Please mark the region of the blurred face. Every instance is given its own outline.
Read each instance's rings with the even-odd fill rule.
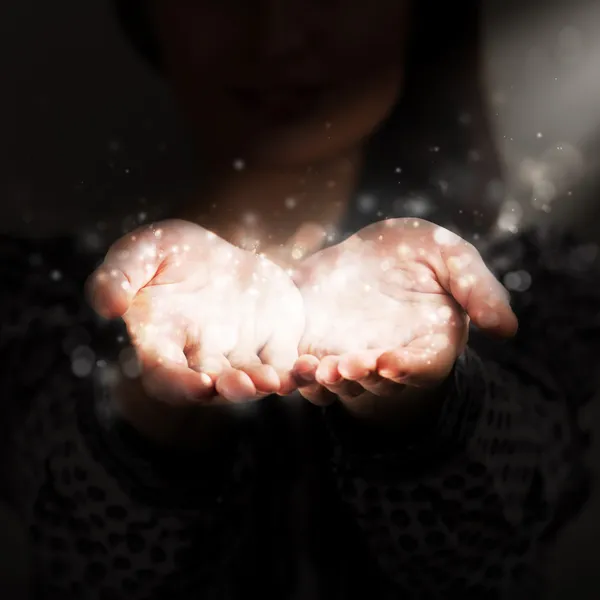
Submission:
[[[154,0],[154,12],[165,72],[202,148],[210,155],[230,160],[240,159],[255,166],[290,166],[326,160],[358,146],[391,111],[400,93],[408,14],[408,0]]]

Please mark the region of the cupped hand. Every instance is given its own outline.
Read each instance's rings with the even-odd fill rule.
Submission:
[[[186,221],[173,220],[142,228],[122,238],[109,251],[103,263],[89,279],[88,290],[91,304],[100,315],[109,318],[123,317],[142,368],[141,380],[147,393],[156,399],[173,404],[192,401],[233,402],[256,398],[269,393],[287,393],[295,387],[291,372],[304,326],[304,315],[301,296],[288,274],[266,258],[233,246],[206,229]]]
[[[492,336],[507,337],[516,333],[517,321],[510,307],[508,293],[488,269],[474,247],[450,231],[422,219],[389,219],[368,226],[344,242],[322,251],[305,261],[298,269],[295,278],[302,292],[306,314],[306,329],[300,345],[301,356],[295,365],[295,376],[302,382],[301,393],[316,404],[328,404],[337,398],[354,407],[366,406],[376,398],[395,398],[409,388],[433,389],[446,379],[468,339],[469,320]]]

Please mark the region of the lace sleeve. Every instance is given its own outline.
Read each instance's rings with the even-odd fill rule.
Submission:
[[[254,516],[255,463],[252,444],[244,434],[229,441],[209,456],[169,452],[155,448],[124,423],[108,417],[105,409],[109,401],[94,382],[107,366],[104,356],[124,336],[121,328],[94,318],[82,299],[83,282],[94,264],[81,260],[68,242],[21,242],[3,239],[1,243],[2,305],[3,317],[0,345],[3,390],[2,405],[3,481],[28,531],[36,586],[44,598],[82,598],[209,597],[218,591],[224,599],[235,583],[228,575],[250,533]]]
[[[406,447],[398,440],[363,440],[355,423],[349,423],[337,409],[325,411],[333,443],[333,464],[341,494],[349,505],[381,569],[404,591],[421,589],[440,599],[456,592],[476,598],[501,597],[532,597],[540,583],[537,559],[544,544],[582,504],[588,494],[589,480],[583,460],[587,440],[578,423],[578,411],[597,390],[596,363],[600,354],[600,277],[594,251],[566,239],[544,240],[537,234],[530,234],[491,250],[490,263],[513,290],[513,305],[522,325],[515,339],[502,343],[486,340],[474,330],[469,347],[457,363],[449,381],[444,408],[437,427],[415,447]]]

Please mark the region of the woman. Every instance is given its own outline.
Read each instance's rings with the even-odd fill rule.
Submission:
[[[589,368],[597,351],[595,334],[587,334],[595,320],[597,264],[584,248],[547,240],[533,232],[496,239],[486,234],[494,215],[495,162],[474,80],[478,2],[462,2],[459,6],[379,0],[346,6],[293,1],[225,4],[187,1],[123,2],[116,3],[131,33],[170,83],[197,138],[204,171],[199,193],[166,211],[174,219],[138,230],[115,243],[90,282],[92,304],[105,318],[124,314],[136,358],[120,325],[90,315],[81,293],[92,262],[67,239],[43,243],[4,238],[5,314],[18,324],[4,329],[2,351],[10,419],[5,419],[7,487],[30,532],[37,596],[45,598],[179,598],[306,597],[445,598],[455,593],[474,598],[534,597],[541,594],[540,562],[548,541],[585,496],[587,479],[582,463],[585,438],[577,426],[577,410],[595,391]],[[431,221],[469,231],[497,276],[513,284],[512,307],[473,247]],[[311,404],[277,397],[295,389],[324,411],[306,411]],[[434,200],[417,202],[411,192]],[[462,214],[453,200],[466,201]],[[495,342],[481,332],[506,338]]]

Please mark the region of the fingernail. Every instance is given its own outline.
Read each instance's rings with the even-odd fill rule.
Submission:
[[[384,378],[392,378],[396,376],[396,372],[390,369],[380,369],[378,372],[379,375]]]

